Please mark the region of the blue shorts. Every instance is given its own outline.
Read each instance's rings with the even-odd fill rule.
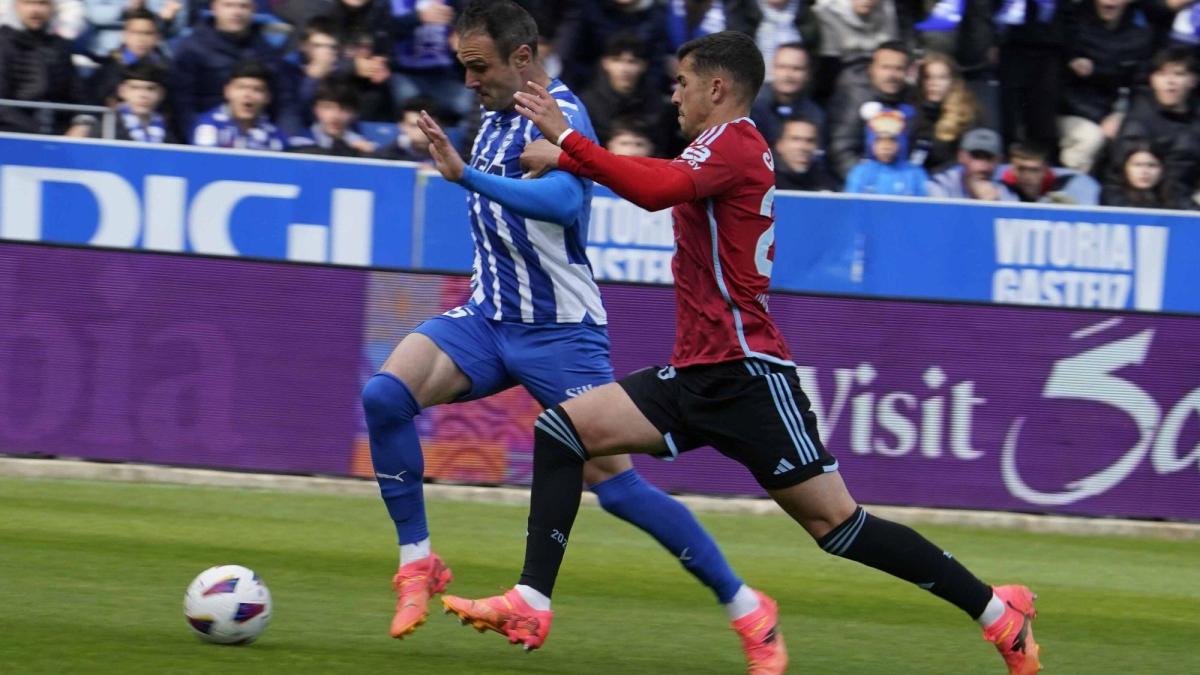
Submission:
[[[430,338],[470,379],[472,388],[457,401],[468,401],[487,397],[516,385],[521,385],[544,407],[549,408],[588,390],[614,381],[610,357],[607,331],[604,326],[580,324],[528,324],[493,321],[481,315],[476,306],[466,305],[448,311],[419,325],[414,331]]]

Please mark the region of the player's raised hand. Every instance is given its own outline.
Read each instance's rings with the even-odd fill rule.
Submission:
[[[436,167],[443,177],[453,182],[458,182],[462,179],[465,169],[465,164],[448,137],[434,119],[426,111],[422,111],[416,124],[430,141],[429,149]]]
[[[557,168],[558,158],[562,154],[562,150],[546,139],[540,139],[526,145],[520,158],[524,178],[537,178],[552,170]]]
[[[560,135],[570,127],[557,102],[545,88],[535,82],[529,81],[526,86],[526,91],[516,92],[514,96],[516,103],[515,109],[520,114],[533,122],[550,142],[556,142]]]

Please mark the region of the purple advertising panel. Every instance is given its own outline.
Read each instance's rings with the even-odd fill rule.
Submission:
[[[862,502],[1200,520],[1200,323],[1194,318],[1057,310],[776,295],[770,309],[788,339],[802,383],[819,420],[822,439],[838,459],[851,490]],[[669,288],[607,288],[615,369],[620,373],[666,359],[672,330],[658,330],[672,306]],[[664,489],[689,492],[759,494],[751,477],[732,461],[708,450],[683,457],[671,464],[638,459],[639,470]]]
[[[418,322],[467,301],[466,278],[0,243],[0,451],[297,473],[373,476],[359,400],[360,386]],[[788,339],[822,434],[856,497],[863,502],[1099,515],[1200,520],[1200,318],[1090,311],[776,295],[770,307]],[[541,409],[523,390],[513,389],[487,400],[427,409],[417,419],[430,480],[490,484],[527,484],[531,475],[531,425]],[[604,287],[616,373],[667,362],[674,336],[671,288],[610,285]],[[744,469],[708,448],[669,463],[639,456],[637,466],[650,480],[670,491],[714,494],[763,494]]]
[[[0,243],[0,452],[35,454],[284,472],[345,473],[348,449],[360,428],[359,371],[365,275],[359,271],[176,256],[49,247]]]

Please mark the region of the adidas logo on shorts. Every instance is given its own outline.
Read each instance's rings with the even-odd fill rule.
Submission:
[[[796,467],[785,458],[781,458],[779,463],[773,473],[773,475],[781,475],[796,468]]]

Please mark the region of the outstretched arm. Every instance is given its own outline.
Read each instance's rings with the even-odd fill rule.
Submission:
[[[423,112],[417,124],[430,140],[430,152],[439,171],[447,180],[459,183],[469,190],[481,194],[522,216],[567,226],[574,224],[583,205],[583,190],[578,180],[568,173],[556,171],[536,180],[523,180],[490,174],[467,166],[442,129],[427,113]]]
[[[536,124],[545,137],[555,142],[563,151],[558,160],[558,167],[604,184],[624,198],[648,210],[655,211],[696,199],[696,189],[692,180],[679,166],[668,160],[652,160],[615,156],[570,128],[557,103],[545,88],[530,81],[527,85],[529,92],[516,92],[516,111]]]
[[[697,199],[695,185],[688,175],[670,160],[655,160],[617,156],[600,147],[579,133],[569,133],[562,141],[563,152],[559,159],[559,168],[589,178],[607,186],[622,197],[649,211],[657,211]]]

